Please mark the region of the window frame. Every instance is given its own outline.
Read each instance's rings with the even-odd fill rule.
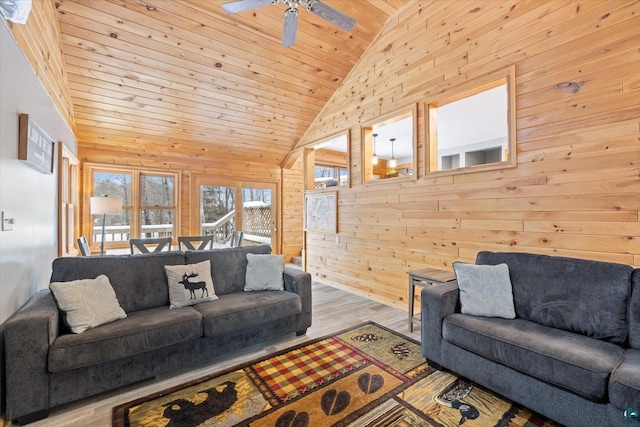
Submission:
[[[517,148],[516,107],[515,66],[505,68],[468,82],[458,90],[454,90],[452,95],[424,102],[424,116],[426,133],[425,166],[425,178],[444,175],[457,175],[485,171],[498,170],[517,167],[516,146]],[[440,107],[499,86],[506,83],[507,95],[507,112],[506,116],[508,129],[507,136],[508,140],[507,145],[508,149],[507,160],[442,170],[438,170],[438,156],[437,135],[434,128],[437,122],[432,115],[432,108]],[[436,140],[436,144],[431,143]]]
[[[274,254],[281,253],[281,232],[282,216],[280,213],[282,210],[282,202],[280,196],[280,187],[278,181],[252,181],[236,180],[228,178],[222,178],[206,174],[192,174],[191,179],[192,184],[191,191],[190,218],[189,231],[192,235],[196,235],[200,234],[201,216],[201,208],[200,192],[202,186],[226,187],[235,189],[235,194],[236,212],[235,219],[236,229],[242,228],[243,222],[243,209],[238,209],[238,204],[243,205],[244,201],[244,196],[243,191],[246,189],[263,189],[271,191],[271,206],[272,210],[271,225],[271,246]]]
[[[351,132],[348,130],[333,134],[307,145],[304,150],[304,185],[305,191],[317,191],[322,190],[326,187],[320,188],[316,188],[315,181],[315,167],[322,167],[334,170],[334,178],[339,176],[339,170],[346,170],[347,174],[346,185],[337,185],[336,188],[350,188],[352,184],[351,171]],[[325,159],[316,162],[316,147],[320,146],[324,143],[342,136],[346,138],[346,165],[335,164]]]
[[[181,175],[179,171],[173,170],[162,170],[151,168],[121,167],[91,163],[85,163],[84,184],[85,191],[83,201],[84,208],[82,213],[83,223],[83,232],[86,236],[92,251],[99,249],[99,242],[93,242],[93,216],[90,211],[90,197],[95,193],[94,182],[94,173],[130,174],[131,178],[130,188],[131,192],[129,205],[123,202],[122,209],[130,209],[129,238],[141,236],[141,214],[143,209],[147,208],[169,210],[175,210],[172,237],[172,244],[177,244],[177,237],[180,231],[181,209],[180,195],[178,190],[181,186],[180,179]],[[150,206],[142,205],[142,175],[157,176],[166,176],[174,179],[173,197],[174,201],[173,207],[163,206]],[[105,241],[104,245],[105,249],[114,249],[129,248],[128,239],[116,242]]]
[[[362,164],[361,176],[362,184],[369,184],[383,182],[412,181],[418,178],[418,115],[418,108],[416,103],[411,105],[396,109],[384,115],[377,117],[373,120],[364,123],[361,127],[361,166]],[[403,115],[411,115],[412,119],[412,139],[411,144],[413,153],[412,158],[412,174],[407,176],[398,176],[381,179],[374,179],[372,159],[373,155],[373,128],[374,126],[383,124]]]
[[[79,206],[80,196],[80,183],[79,172],[80,166],[78,158],[70,151],[64,143],[58,142],[58,159],[58,256],[76,256],[80,252],[76,242],[80,235],[80,210]]]

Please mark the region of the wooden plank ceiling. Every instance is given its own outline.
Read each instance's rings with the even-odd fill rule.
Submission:
[[[296,45],[289,48],[280,45],[285,6],[281,3],[234,14],[227,14],[221,6],[229,0],[57,0],[57,6],[66,71],[72,99],[79,148],[136,150],[168,154],[172,152],[193,153],[280,165],[354,66],[389,17],[410,0],[325,0],[327,4],[355,18],[358,24],[349,33],[305,10],[300,10]]]

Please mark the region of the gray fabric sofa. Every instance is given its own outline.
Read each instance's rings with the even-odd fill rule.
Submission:
[[[622,426],[624,408],[640,406],[640,270],[626,265],[578,259],[520,253],[497,253],[484,251],[477,254],[476,265],[508,264],[516,315],[515,319],[470,316],[460,313],[459,289],[456,282],[424,288],[421,294],[422,319],[421,323],[422,353],[428,360],[463,376],[531,409],[567,426]]]
[[[91,278],[106,274],[127,317],[77,334],[69,333],[48,288],[37,293],[7,321],[5,326],[7,419],[16,419],[20,423],[27,423],[48,415],[49,408],[149,378],[165,372],[182,369],[275,337],[291,333],[304,334],[311,323],[311,275],[286,265],[284,273],[285,291],[243,292],[248,253],[269,255],[271,248],[267,245],[234,248],[224,248],[204,251],[167,252],[157,254],[64,258],[54,259],[51,282],[62,282]],[[219,299],[191,306],[169,309],[169,296],[165,265],[193,264],[210,260],[215,292]]]

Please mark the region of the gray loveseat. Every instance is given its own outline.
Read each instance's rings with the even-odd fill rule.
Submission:
[[[51,282],[62,282],[91,278],[106,274],[127,317],[77,334],[68,333],[49,289],[37,293],[7,321],[5,326],[7,419],[16,419],[22,424],[47,416],[49,408],[149,378],[161,373],[185,368],[260,342],[289,333],[304,334],[311,323],[311,275],[296,269],[285,266],[284,277],[285,291],[243,292],[248,253],[269,255],[271,248],[267,245],[234,248],[225,248],[206,251],[166,252],[157,254],[64,258],[54,259]],[[199,263],[210,260],[214,288],[219,299],[181,308],[169,309],[168,284],[164,266]]]
[[[479,252],[475,264],[486,265],[508,264],[516,315],[515,319],[470,316],[460,313],[459,289],[456,282],[424,288],[421,295],[422,320],[421,324],[422,352],[427,359],[567,426],[622,426],[624,408],[640,406],[640,270],[621,264],[521,253],[503,253]]]

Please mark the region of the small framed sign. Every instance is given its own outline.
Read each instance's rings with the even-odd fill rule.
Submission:
[[[31,166],[44,173],[52,174],[54,167],[54,141],[26,114],[20,114],[19,119],[19,142],[18,159],[24,161]]]

